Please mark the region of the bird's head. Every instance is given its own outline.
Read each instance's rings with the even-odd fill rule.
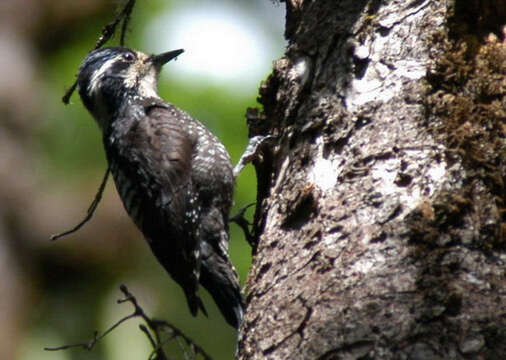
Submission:
[[[167,52],[157,55],[150,55],[123,47],[108,47],[91,51],[85,58],[79,70],[77,82],[80,96],[85,106],[97,120],[102,129],[123,103],[131,97],[158,97],[157,90],[157,79],[162,66],[182,53],[182,49]]]

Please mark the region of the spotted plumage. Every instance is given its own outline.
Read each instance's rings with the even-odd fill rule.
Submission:
[[[87,55],[80,69],[78,77],[78,87],[83,103],[96,120],[102,132],[105,151],[115,183],[126,210],[147,240],[155,256],[172,277],[184,290],[191,313],[195,316],[199,309],[206,313],[198,292],[199,282],[210,292],[227,321],[234,327],[238,327],[242,317],[243,307],[237,274],[228,257],[228,218],[233,199],[234,180],[230,158],[224,146],[206,127],[182,110],[163,100],[157,95],[157,77],[162,65],[183,52],[179,50],[153,56],[125,48],[114,47],[96,50]]]

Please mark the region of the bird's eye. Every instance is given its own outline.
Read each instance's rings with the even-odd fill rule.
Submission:
[[[123,59],[129,62],[135,61],[134,60],[135,58],[133,54],[131,53],[126,53],[123,55]]]

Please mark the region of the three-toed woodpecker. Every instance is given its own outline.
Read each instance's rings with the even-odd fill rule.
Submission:
[[[228,218],[233,199],[234,178],[230,158],[225,148],[209,130],[185,112],[160,98],[157,92],[157,78],[162,66],[184,51],[176,50],[152,56],[123,47],[110,47],[91,51],[84,60],[78,73],[78,90],[83,103],[96,120],[102,132],[105,151],[116,186],[126,210],[145,237],[157,259],[172,277],[184,290],[191,313],[195,316],[199,309],[206,312],[198,293],[199,282],[209,291],[228,323],[237,328],[242,320],[243,306],[237,274],[228,257]]]

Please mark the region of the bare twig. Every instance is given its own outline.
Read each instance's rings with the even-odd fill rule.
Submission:
[[[45,347],[44,350],[49,351],[55,351],[64,350],[72,348],[80,347],[86,350],[92,350],[96,343],[107,335],[124,322],[138,315],[134,313],[122,318],[105,331],[103,334],[99,335],[98,331],[95,331],[92,339],[85,343],[81,343],[69,345],[65,345],[58,347]]]
[[[97,192],[93,201],[90,205],[87,211],[87,214],[84,219],[71,229],[57,234],[52,235],[50,239],[53,241],[73,233],[77,231],[86,223],[91,219],[102,197],[110,172],[110,166],[108,166],[103,178],[102,182]]]
[[[144,320],[150,330],[151,330],[155,337],[155,342],[160,349],[163,344],[161,340],[161,332],[168,334],[170,338],[180,338],[184,340],[189,347],[193,350],[195,354],[200,354],[206,360],[212,360],[212,358],[198,345],[175,326],[164,320],[153,319],[147,316],[144,311],[139,305],[135,297],[130,293],[125,285],[121,285],[120,289],[125,296],[125,298],[117,301],[120,303],[128,301],[134,306],[134,313],[135,313]],[[153,350],[157,351],[157,347]]]
[[[66,105],[68,105],[71,97],[77,86],[77,80],[75,80],[71,86],[71,87],[67,89],[63,97],[62,98],[62,102]]]
[[[149,359],[164,360],[169,360],[169,358],[164,352],[162,348],[164,344],[171,340],[176,339],[180,344],[185,357],[188,358],[188,353],[180,340],[183,340],[192,352],[194,356],[201,355],[204,360],[213,360],[203,349],[176,327],[166,321],[154,319],[149,317],[138,303],[134,295],[131,294],[125,285],[121,285],[120,289],[124,296],[124,298],[116,300],[118,304],[126,302],[133,304],[134,310],[131,314],[124,317],[115,323],[100,335],[96,330],[93,336],[88,342],[69,345],[65,345],[57,347],[47,347],[43,350],[54,351],[65,350],[78,347],[82,348],[86,350],[90,350],[103,338],[124,322],[132,318],[139,317],[147,324],[139,325],[140,330],[147,336],[153,348],[153,352],[149,355]],[[167,339],[163,340],[161,335],[168,335]]]
[[[259,158],[263,147],[267,144],[273,141],[275,137],[271,135],[264,136],[262,135],[258,135],[249,139],[248,144],[244,152],[236,165],[233,170],[233,174],[236,179],[244,167],[244,166],[253,161]]]
[[[125,5],[112,22],[104,26],[102,30],[101,34],[98,39],[93,50],[100,48],[115,34],[117,25],[122,21],[122,25],[120,37],[120,45],[124,47],[126,34],[136,0],[127,0]],[[75,80],[70,88],[67,90],[62,98],[62,102],[67,105],[69,103],[70,99],[77,86],[77,80]]]
[[[103,46],[115,33],[117,25],[122,21],[122,26],[120,38],[120,45],[124,46],[126,34],[136,0],[127,0],[125,5],[112,22],[103,27],[101,34],[96,43],[94,49],[97,49]],[[109,173],[110,169],[108,168],[104,177],[104,179],[95,198],[87,212],[87,216],[78,224],[73,228],[67,231],[51,236],[51,240],[55,240],[73,233],[80,229],[84,224],[90,220],[101,198]],[[77,79],[65,93],[62,99],[64,104],[68,104],[71,97],[77,86]]]
[[[240,209],[238,213],[229,219],[229,222],[233,222],[237,224],[243,231],[247,242],[252,246],[253,246],[253,236],[249,228],[252,224],[248,222],[244,215],[248,208],[249,208],[256,204],[257,203],[252,203],[247,205]]]
[[[136,2],[136,0],[129,0],[125,6],[122,12],[123,14],[123,18],[121,34],[120,39],[120,45],[123,46],[125,45],[125,40],[126,34],[133,10],[133,8]]]
[[[102,33],[95,45],[95,49],[102,47],[114,34],[116,30],[117,25],[121,22],[123,22],[122,27],[120,38],[120,45],[124,47],[125,36],[128,25],[136,0],[128,0],[125,5],[112,22],[104,26]]]

